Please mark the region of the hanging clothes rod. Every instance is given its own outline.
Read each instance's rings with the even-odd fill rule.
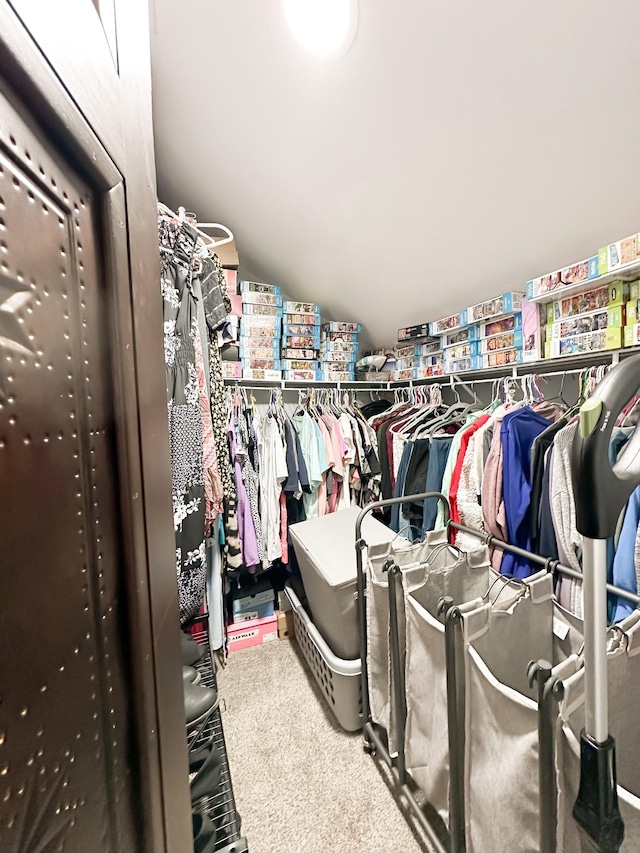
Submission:
[[[224,385],[228,387],[236,386],[251,390],[270,390],[276,388],[283,390],[295,390],[332,388],[340,390],[344,389],[365,391],[372,390],[378,391],[395,390],[388,387],[390,383],[386,381],[338,381],[334,382],[326,381],[282,380],[265,380],[258,384],[249,384],[240,379],[224,378]]]
[[[455,529],[479,539],[485,544],[494,546],[500,549],[521,557],[552,572],[557,571],[566,576],[580,580],[584,579],[581,573],[562,564],[551,558],[546,558],[505,542],[493,536],[450,520],[447,527]],[[629,591],[607,583],[607,590],[637,605],[640,601],[640,597]]]

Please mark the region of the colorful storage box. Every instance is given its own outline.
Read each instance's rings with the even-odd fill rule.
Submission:
[[[321,361],[347,364],[354,364],[357,360],[357,353],[353,352],[329,351],[322,350],[320,354]]]
[[[444,366],[442,361],[431,365],[417,368],[414,371],[413,379],[415,380],[424,379],[436,376],[442,376],[444,372]]]
[[[309,381],[313,382],[316,381],[320,382],[324,379],[320,370],[312,369],[286,369],[283,373],[284,380],[289,381]]]
[[[440,339],[437,338],[431,341],[421,344],[415,345],[415,354],[420,356],[425,355],[436,353],[442,351],[442,347]]]
[[[282,370],[254,369],[243,367],[242,376],[243,379],[267,381],[280,381],[282,378]]]
[[[322,342],[332,343],[333,342],[345,342],[358,343],[358,334],[352,332],[326,331],[322,331],[321,338]]]
[[[479,352],[470,352],[470,354],[484,354],[500,350],[522,348],[523,339],[522,330],[519,329],[494,335],[477,342],[470,342],[469,346],[473,347],[475,346],[479,347]]]
[[[526,283],[526,291],[525,296],[529,299],[555,291],[557,288],[562,286],[561,277],[561,270],[556,271],[531,280]]]
[[[508,292],[497,297],[477,304],[467,309],[467,322],[471,323],[485,320],[520,310],[522,301],[525,294],[520,292]]]
[[[279,358],[254,358],[251,357],[240,359],[243,367],[243,371],[248,368],[253,370],[257,369],[266,370],[273,370],[277,371],[281,370],[281,364]]]
[[[222,361],[222,374],[223,378],[232,379],[242,379],[242,366],[241,362]]]
[[[321,309],[319,305],[314,303],[289,301],[284,301],[284,312],[287,314],[307,314],[320,315]]]
[[[445,355],[444,366],[444,373],[456,373],[480,369],[484,366],[483,361],[481,356],[470,356],[465,358],[455,359],[447,359]]]
[[[324,381],[335,382],[345,382],[354,381],[355,377],[355,370],[347,371],[336,371],[324,369],[322,371],[322,378]]]
[[[279,350],[270,346],[264,347],[253,347],[247,348],[240,345],[239,352],[241,360],[244,363],[254,359],[279,359]]]
[[[281,368],[286,371],[303,370],[308,371],[320,369],[320,364],[317,360],[295,359],[281,359]]]
[[[522,349],[506,349],[486,354],[482,356],[482,368],[489,368],[509,365],[522,363],[523,359],[523,354]]]
[[[240,293],[247,293],[251,292],[260,293],[265,293],[279,295],[281,294],[281,286],[275,285],[243,280],[240,283]]]
[[[589,258],[562,269],[561,274],[561,282],[564,284],[573,284],[588,280],[589,276]]]
[[[443,348],[457,345],[469,341],[478,340],[481,336],[481,324],[472,324],[455,332],[444,334],[440,339]]]
[[[608,284],[581,293],[570,295],[546,304],[547,323],[551,323],[561,319],[577,316],[593,311],[600,310],[608,307],[610,303],[610,292]],[[615,286],[616,295],[619,290]]]
[[[259,292],[245,291],[242,295],[242,302],[244,306],[251,304],[256,305],[268,305],[282,307],[282,297],[277,294]]]
[[[334,340],[332,341],[322,341],[320,346],[321,352],[346,352],[357,353],[359,346],[358,342]]]
[[[462,312],[445,317],[430,324],[430,334],[433,336],[443,334],[467,325],[469,321],[468,318],[467,311],[463,310]]]
[[[411,370],[418,366],[418,357],[412,356],[408,358],[401,358],[397,359],[396,366],[396,370],[402,371],[411,369]]]
[[[318,361],[318,351],[314,348],[305,349],[301,348],[286,348],[282,350],[282,356],[283,360],[293,360]]]
[[[317,343],[320,343],[320,325],[297,324],[283,323],[283,336],[296,336],[303,335],[308,336],[312,335],[317,339]]]
[[[603,351],[621,348],[623,340],[622,327],[614,327],[565,338],[552,339],[545,342],[545,358],[556,358],[569,355],[581,354],[598,351]]]
[[[332,333],[353,333],[358,334],[363,331],[362,324],[358,323],[335,321],[322,323],[322,328],[323,332]]]
[[[402,342],[410,339],[430,336],[430,326],[433,324],[426,323],[404,328],[398,330],[397,337],[398,342]]]
[[[481,342],[477,341],[468,341],[468,342],[460,344],[444,349],[444,356],[447,361],[460,359],[481,354]]]
[[[292,313],[284,312],[284,323],[289,324],[315,326],[319,325],[321,321],[320,315],[313,313]]]
[[[271,316],[281,318],[282,316],[282,306],[263,304],[249,304],[243,303],[243,316],[249,315],[258,316]]]
[[[317,339],[312,335],[300,335],[298,336],[284,336],[282,339],[282,344],[283,348],[295,349],[299,349],[303,348],[308,349],[318,349]]]

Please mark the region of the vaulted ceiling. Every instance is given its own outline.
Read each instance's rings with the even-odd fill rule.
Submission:
[[[154,117],[160,199],[196,211],[201,221],[223,221],[234,231],[243,268],[281,286],[292,297],[321,303],[327,318],[362,321],[373,344],[391,343],[399,326],[435,319],[507,290],[524,288],[525,280],[595,253],[602,244],[640,230],[640,5],[634,0],[537,0],[360,0],[359,26],[351,49],[339,59],[321,60],[306,52],[292,37],[279,0],[151,0]]]

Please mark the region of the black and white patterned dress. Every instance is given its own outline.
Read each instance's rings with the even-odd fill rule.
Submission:
[[[182,623],[197,613],[203,600],[206,580],[206,567],[203,433],[199,399],[199,387],[195,349],[195,337],[198,333],[197,302],[192,287],[192,275],[197,266],[193,259],[198,234],[186,222],[178,228],[161,220],[159,228],[162,261],[161,280],[164,322],[164,341],[172,481],[172,492],[176,549],[176,568],[179,592],[180,617]]]

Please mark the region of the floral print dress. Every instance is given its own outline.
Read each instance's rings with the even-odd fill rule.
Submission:
[[[183,623],[198,612],[204,596],[207,569],[205,535],[205,470],[203,454],[203,427],[200,404],[200,384],[196,356],[199,334],[197,318],[197,303],[191,284],[192,277],[196,264],[194,257],[197,234],[187,223],[177,230],[161,223],[160,240],[162,261],[161,282],[164,322],[164,349],[166,373],[174,523],[176,542],[176,568],[179,592],[180,618]]]

